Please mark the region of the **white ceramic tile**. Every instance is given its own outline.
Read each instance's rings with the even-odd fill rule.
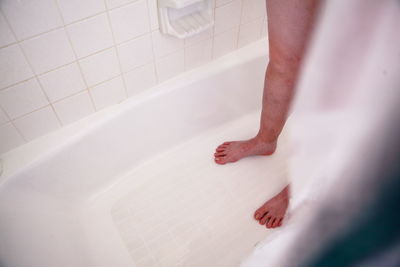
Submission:
[[[131,96],[139,93],[155,85],[156,83],[155,71],[155,67],[153,63],[152,63],[137,68],[129,72],[124,74],[124,77],[127,89],[128,96]]]
[[[158,11],[157,4],[157,0],[147,0],[149,12],[149,18],[150,26],[151,30],[155,30],[159,28],[158,17]]]
[[[173,77],[174,76],[179,74],[184,71],[184,51],[182,50],[175,53],[169,55],[161,59],[156,62],[156,69],[159,81],[163,81]]]
[[[9,115],[11,119],[18,117],[41,107],[48,105],[48,102],[37,81],[35,78],[31,79],[8,88],[0,92],[0,104],[3,108],[5,112]]]
[[[241,23],[244,23],[252,21],[257,18],[259,18],[265,16],[266,12],[266,1],[264,0],[242,0],[242,19]]]
[[[114,48],[109,49],[88,57],[80,60],[80,63],[82,70],[84,76],[88,85],[88,86],[92,86],[114,77],[120,74],[119,64],[117,58],[116,52]]]
[[[85,1],[79,0],[57,0],[63,17],[65,23],[67,24],[99,13],[105,10],[104,0],[83,0]]]
[[[132,2],[137,1],[135,0],[106,0],[107,6],[109,9],[118,7],[129,3]]]
[[[73,63],[68,65],[47,73],[40,76],[39,77],[40,82],[46,94],[51,102],[56,101],[60,99],[74,94],[85,89],[86,87],[82,77],[81,73],[77,64]]]
[[[2,109],[0,109],[0,125],[1,125],[9,121],[8,118]]]
[[[4,153],[24,143],[23,139],[16,129],[11,123],[6,123],[8,124],[0,125],[0,154]]]
[[[213,58],[217,58],[235,50],[237,46],[239,28],[237,27],[230,30],[215,36],[214,38],[213,51]]]
[[[240,22],[241,10],[241,1],[239,0],[235,0],[230,3],[215,9],[215,34],[217,34],[235,27],[235,26],[239,26]]]
[[[152,32],[153,45],[154,49],[154,53],[156,58],[159,58],[177,51],[183,49],[184,45],[184,41],[183,39],[179,39],[171,36],[161,34],[157,29],[156,31]]]
[[[206,63],[211,60],[212,56],[212,39],[210,39],[203,42],[193,45],[189,47],[185,48],[185,69],[189,70],[190,69],[194,68]]]
[[[75,57],[71,46],[64,29],[63,28],[46,33],[25,41],[21,43],[23,49],[35,72],[39,74],[53,69],[71,62],[75,60]]]
[[[216,0],[216,2],[215,6],[218,7],[219,7],[228,3],[232,1],[233,0]]]
[[[261,32],[263,20],[263,18],[260,18],[245,24],[240,25],[240,28],[238,40],[238,46],[239,48],[251,43],[261,38]]]
[[[90,92],[92,96],[96,109],[99,110],[108,106],[122,102],[126,97],[125,89],[121,75],[117,77],[92,88],[90,88]]]
[[[0,49],[0,89],[16,83],[29,78],[34,75],[23,54],[21,50],[17,44]]]
[[[118,44],[122,42],[136,37],[144,34],[150,31],[149,18],[146,0],[141,0],[131,4],[112,10],[109,13],[112,27],[115,39]]]
[[[50,106],[41,109],[33,112],[29,114],[15,120],[14,123],[17,128],[21,133],[26,140],[32,140],[43,135],[60,128],[60,124],[53,110]]]
[[[1,3],[1,9],[6,17],[19,40],[62,26],[62,21],[57,9],[56,1],[52,0],[22,0],[18,1],[14,0],[3,0]]]
[[[71,40],[78,57],[83,57],[89,55],[98,51],[112,46],[113,42],[112,35],[107,16],[104,12],[103,14],[81,21],[72,24],[67,27]]]
[[[154,58],[153,54],[152,45],[151,35],[145,35],[147,36],[140,37],[128,42],[122,44],[118,46],[118,53],[121,63],[122,71],[126,72],[134,68],[145,64],[151,62]]]
[[[3,15],[0,12],[0,34],[1,32],[0,41],[0,47],[10,44],[16,41],[16,40],[11,31]]]
[[[84,92],[71,96],[53,104],[55,110],[63,125],[65,125],[76,121],[91,114],[95,111],[91,100],[89,94],[86,89]]]
[[[185,39],[185,47],[193,45],[206,40],[212,38],[213,32],[213,28],[209,28],[211,29],[207,29],[207,30],[193,36],[189,37]]]

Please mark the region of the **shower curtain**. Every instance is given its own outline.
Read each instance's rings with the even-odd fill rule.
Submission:
[[[365,207],[369,205],[374,197],[377,189],[384,181],[373,176],[385,156],[382,146],[388,143],[388,129],[398,122],[400,111],[400,25],[400,0],[337,0],[325,2],[320,12],[319,20],[310,45],[297,89],[297,94],[291,117],[285,126],[290,135],[293,154],[290,159],[291,202],[284,226],[269,235],[266,240],[257,245],[249,257],[242,262],[242,267],[254,267],[269,266],[273,267],[304,266],[314,258],[336,237],[345,234]]]

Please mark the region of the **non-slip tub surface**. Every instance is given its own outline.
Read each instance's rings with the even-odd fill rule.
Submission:
[[[256,243],[265,238],[271,231],[260,225],[253,219],[253,213],[261,204],[280,190],[287,180],[286,151],[284,138],[280,139],[281,145],[273,156],[260,156],[247,158],[233,164],[218,165],[213,162],[214,149],[221,142],[252,137],[258,128],[259,111],[206,132],[131,171],[124,181],[129,181],[130,192],[115,203],[112,209],[112,216],[127,249],[138,267],[152,266],[217,267],[237,266],[243,258],[252,250]]]

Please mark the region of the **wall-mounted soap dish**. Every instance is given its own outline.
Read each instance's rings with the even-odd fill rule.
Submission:
[[[211,27],[214,23],[212,15],[212,4],[211,0],[158,0],[158,10],[161,33],[172,35],[181,38],[186,38],[201,32]]]

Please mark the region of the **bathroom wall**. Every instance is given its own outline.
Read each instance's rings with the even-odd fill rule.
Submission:
[[[265,0],[216,0],[214,4],[215,26],[208,31],[184,40],[160,35],[157,16],[156,0],[1,0],[0,8],[0,154],[73,122],[111,105],[119,103],[125,99],[183,72],[197,67],[266,36]]]

